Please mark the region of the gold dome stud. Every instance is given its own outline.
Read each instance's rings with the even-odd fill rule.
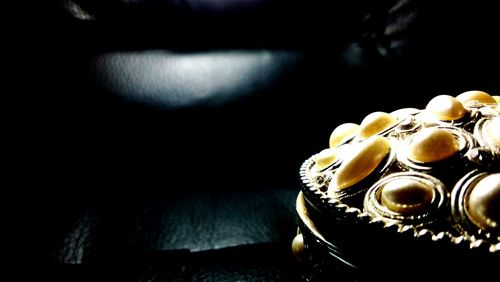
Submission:
[[[381,189],[380,199],[383,206],[384,206],[390,210],[395,212],[407,215],[417,213],[431,204],[434,194],[432,187],[422,182],[408,178],[398,178],[386,183]]]
[[[500,147],[500,115],[499,117],[495,117],[488,122],[487,129],[488,134],[491,138],[492,139],[495,146]]]
[[[459,151],[459,144],[453,134],[444,129],[426,128],[414,135],[410,145],[408,158],[414,161],[425,163],[439,161],[448,158]]]
[[[461,102],[454,97],[447,95],[440,95],[435,97],[427,104],[426,108],[426,112],[436,117],[437,119],[447,121],[457,120],[463,117],[467,112],[467,111],[464,107]]]
[[[385,112],[375,112],[370,114],[364,118],[360,125],[359,136],[363,138],[367,138],[376,134],[396,124],[398,119]]]
[[[294,257],[299,261],[304,261],[305,253],[305,247],[304,243],[303,236],[302,234],[297,234],[294,238],[292,242],[292,246],[291,246]]]
[[[461,94],[456,97],[456,99],[462,103],[464,105],[472,101],[477,101],[484,104],[496,104],[496,102],[494,98],[489,94],[485,92],[476,90],[471,90],[473,91],[468,91]]]
[[[336,127],[331,134],[329,140],[329,147],[332,148],[336,147],[344,143],[348,140],[352,138],[358,133],[359,129],[360,126],[354,123],[345,123]]]
[[[364,211],[374,218],[378,218],[382,221],[387,223],[410,224],[414,226],[426,225],[438,221],[447,206],[448,200],[448,193],[444,184],[437,178],[428,174],[414,171],[399,171],[385,176],[371,186],[367,191],[364,198],[363,207]]]
[[[315,165],[313,166],[313,170],[320,171],[326,168],[334,163],[338,158],[338,153],[337,149],[333,148],[328,148],[323,150],[312,158],[315,162]]]
[[[467,200],[466,207],[469,217],[473,223],[483,229],[493,229],[500,230],[500,173],[495,173],[487,176],[480,180],[472,189]]]
[[[398,120],[402,120],[408,117],[409,116],[417,114],[421,110],[414,108],[401,108],[390,113],[390,115]]]
[[[386,138],[379,136],[373,136],[357,145],[349,158],[344,160],[342,164],[334,174],[329,186],[329,191],[334,190],[341,190],[351,186],[359,182],[372,173],[386,156],[390,150],[390,143]]]

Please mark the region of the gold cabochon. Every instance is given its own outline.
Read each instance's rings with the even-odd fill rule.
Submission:
[[[450,157],[459,151],[460,149],[459,143],[454,136],[454,135],[447,130],[436,128],[426,128],[415,134],[412,139],[409,148],[408,158],[414,161],[426,163],[439,161]]]
[[[385,157],[386,157],[390,150],[390,144],[387,138],[375,135],[360,143],[355,145],[350,156],[346,158],[335,173],[329,186],[329,190],[342,190],[358,183],[372,173]]]
[[[359,135],[362,139],[367,138],[395,125],[397,122],[397,118],[387,113],[383,112],[375,112],[366,116],[360,124]]]
[[[483,178],[475,184],[466,200],[466,207],[467,213],[472,222],[482,229],[493,230],[500,230],[500,173],[496,173],[494,174],[490,174]]]
[[[475,101],[485,104],[493,104],[497,103],[495,99],[489,94],[483,91],[473,90],[469,91],[467,91],[457,96],[456,99],[462,103],[464,105],[465,105],[470,102]]]
[[[414,214],[426,208],[431,203],[434,196],[433,188],[426,183],[408,178],[400,178],[398,179],[394,179],[381,187],[380,198],[381,204],[392,211],[403,214]]]
[[[336,127],[331,134],[329,140],[329,147],[332,148],[336,147],[343,144],[350,139],[352,139],[359,131],[360,126],[354,123],[345,123]]]
[[[427,105],[425,109],[426,113],[434,117],[439,120],[449,121],[456,120],[460,119],[465,116],[468,111],[465,109],[461,102],[454,97],[449,95],[440,95],[433,98]]]

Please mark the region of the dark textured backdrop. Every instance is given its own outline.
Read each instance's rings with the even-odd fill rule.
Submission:
[[[35,270],[28,273],[46,281],[94,281],[99,279],[142,281],[287,281],[301,278],[288,246],[296,232],[294,201],[298,191],[298,168],[304,159],[326,147],[329,134],[340,123],[361,121],[366,114],[380,110],[388,112],[401,107],[423,107],[431,97],[440,94],[456,95],[470,89],[480,89],[498,95],[498,21],[495,11],[487,1],[460,4],[441,0],[439,4],[413,1],[341,1],[318,4],[301,1],[106,1],[74,0],[43,3],[21,8],[12,24],[20,29],[12,29],[15,52],[4,55],[15,63],[10,70],[4,95],[10,101],[3,104],[7,114],[6,155],[9,196],[4,198],[7,218],[5,229],[13,252],[12,260]]]

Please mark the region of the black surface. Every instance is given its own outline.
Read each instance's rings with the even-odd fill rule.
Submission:
[[[390,111],[403,107],[424,107],[431,97],[440,94],[456,95],[470,89],[480,89],[498,95],[498,76],[494,70],[499,63],[496,10],[484,1],[464,4],[447,1],[436,3],[417,3],[413,1],[340,1],[314,5],[300,1],[229,1],[227,6],[214,8],[220,1],[78,1],[90,13],[88,19],[67,12],[70,1],[36,2],[14,11],[13,38],[4,44],[15,47],[15,52],[4,54],[13,64],[6,82],[3,107],[7,114],[5,157],[8,195],[5,199],[7,242],[14,250],[11,260],[41,271],[29,273],[58,281],[81,280],[181,281],[187,279],[202,281],[241,280],[286,281],[297,268],[289,263],[285,250],[295,233],[294,196],[299,192],[297,177],[300,164],[311,155],[326,147],[329,133],[342,122],[359,122],[372,111]],[[255,257],[253,248],[237,248],[262,243],[279,244],[276,255]],[[146,252],[179,251],[165,259],[144,259]],[[216,249],[227,247],[239,250],[219,261]]]
[[[142,253],[138,256],[131,256],[118,262],[103,264],[64,264],[52,265],[44,270],[41,281],[99,281],[103,280],[120,281],[300,281],[301,275],[300,271],[301,267],[292,257],[288,244],[284,245],[277,243],[265,243],[263,244],[251,244],[246,246],[232,247],[202,252],[176,251],[159,251]]]

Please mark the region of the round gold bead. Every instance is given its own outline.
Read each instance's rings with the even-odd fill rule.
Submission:
[[[386,138],[379,136],[373,136],[357,145],[349,158],[345,159],[341,165],[335,173],[329,186],[329,190],[341,190],[349,187],[359,182],[372,173],[386,156],[390,150],[390,143]]]
[[[348,140],[355,136],[358,132],[360,126],[354,123],[344,123],[335,128],[331,134],[329,140],[329,147],[332,148],[336,147],[344,143]]]
[[[390,113],[390,115],[398,120],[402,120],[408,117],[408,116],[417,114],[420,110],[415,108],[401,108]]]
[[[476,90],[471,90],[473,91],[468,91],[461,94],[456,97],[456,99],[462,103],[464,105],[465,105],[469,102],[473,101],[477,101],[484,104],[495,104],[496,102],[494,98],[489,94],[485,92]]]
[[[427,163],[429,162],[433,162],[445,159],[453,155],[459,151],[459,143],[452,133],[444,129],[431,128],[427,128],[415,134],[410,144],[409,153],[408,158],[414,161]]]
[[[338,158],[338,153],[337,149],[333,148],[328,148],[323,150],[312,158],[315,162],[315,164],[313,168],[317,171],[320,171],[326,168],[335,162]]]
[[[303,261],[305,256],[305,247],[304,243],[303,236],[302,234],[297,234],[294,238],[292,242],[292,246],[291,246],[294,257],[299,261]]]
[[[447,121],[456,120],[461,118],[468,112],[463,106],[461,102],[454,97],[447,95],[440,95],[435,97],[427,104],[426,108],[426,112],[436,117],[437,119]]]
[[[406,215],[410,214],[414,214],[426,208],[432,201],[434,194],[432,187],[422,182],[407,178],[398,178],[400,179],[395,179],[385,184],[381,189],[380,197],[382,205],[392,211]]]
[[[367,138],[376,134],[396,124],[397,123],[397,119],[389,114],[384,112],[374,112],[365,117],[361,123],[360,126],[359,136],[363,138]]]
[[[498,147],[500,147],[500,117],[495,117],[489,121],[487,125],[487,130],[488,134],[491,138],[492,139],[494,144]]]
[[[487,176],[480,180],[472,189],[466,203],[466,207],[469,217],[473,223],[483,229],[500,229],[500,173],[495,173]]]

